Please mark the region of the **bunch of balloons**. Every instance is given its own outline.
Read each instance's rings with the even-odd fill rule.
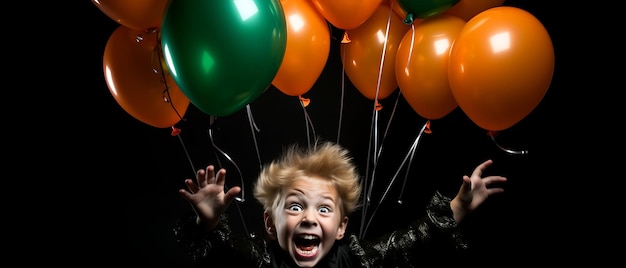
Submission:
[[[232,114],[254,100],[266,90],[274,79],[282,62],[286,50],[287,32],[284,12],[281,3],[277,0],[219,1],[177,0],[91,0],[97,7],[112,19],[120,23],[119,27],[111,36],[105,49],[104,66],[108,86],[118,103],[131,115],[147,124],[157,127],[172,126],[181,120],[190,102],[208,115],[221,116]]]
[[[240,110],[260,96],[271,84],[289,96],[301,96],[311,89],[325,67],[330,49],[330,26],[344,30],[351,40],[341,44],[342,63],[347,76],[363,96],[376,101],[385,98],[398,89],[417,114],[428,119],[439,119],[458,107],[478,126],[491,131],[503,130],[512,126],[529,114],[542,99],[550,85],[554,67],[554,51],[549,34],[538,19],[520,8],[503,6],[504,0],[261,0],[235,1],[174,0],[91,0],[100,10],[121,25],[112,34],[105,49],[103,66],[108,86],[116,101],[131,115],[145,123],[157,127],[169,127],[181,120],[190,103],[211,116],[226,116]]]
[[[477,125],[489,131],[499,131],[509,128],[527,116],[539,103],[549,88],[554,70],[554,49],[548,32],[538,19],[528,12],[516,7],[502,6],[503,0],[389,0],[380,2],[371,15],[360,25],[347,30],[352,42],[342,44],[342,60],[348,78],[365,97],[374,100],[386,99],[397,87],[416,113],[427,119],[440,119],[458,107]]]

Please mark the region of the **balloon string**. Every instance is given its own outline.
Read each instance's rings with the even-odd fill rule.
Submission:
[[[372,172],[370,183],[369,190],[367,194],[367,200],[371,200],[371,196],[374,182],[374,179],[376,175],[376,171],[378,166],[378,160],[381,156],[384,148],[384,144],[397,108],[401,94],[398,94],[388,122],[387,123],[385,130],[380,141],[380,146],[378,147],[378,151],[374,157]],[[376,137],[378,137],[378,128],[374,128],[374,132]],[[376,117],[375,121],[379,123],[378,111],[376,111]],[[378,138],[375,139],[378,140]]]
[[[407,163],[407,167],[404,180],[402,185],[400,195],[399,193],[398,203],[401,204],[403,203],[402,199],[404,192],[407,180],[408,180],[409,169],[412,165],[412,164],[417,147],[418,144],[421,137],[423,133],[431,133],[430,128],[430,120],[428,120],[422,128],[419,133],[410,149],[411,156],[408,165]]]
[[[245,198],[245,187],[241,171],[238,166],[229,155],[217,146],[214,141],[213,134],[213,125],[215,120],[214,116],[211,116],[211,122],[210,126],[208,130],[209,138],[212,146],[215,150],[217,154],[217,152],[221,153],[223,157],[229,161],[236,169],[240,176],[241,188],[241,196],[243,197],[236,197],[235,199],[240,202],[244,202],[245,201],[244,196]],[[216,153],[216,158],[220,166],[224,166],[221,163],[220,159]]]
[[[417,146],[424,131],[430,123],[430,121],[427,121],[422,128],[419,133],[409,150],[409,151],[403,160],[393,177],[391,181],[388,185],[383,194],[380,200],[372,213],[372,215],[365,226],[364,231],[360,235],[361,238],[363,238],[373,219],[376,213],[387,196],[391,187],[394,183],[399,173],[407,162],[407,160],[410,160],[407,166],[407,173],[408,175],[408,170],[413,159]],[[404,185],[403,183],[402,192],[404,191]],[[366,215],[365,211],[362,215]],[[405,177],[405,184],[406,182],[406,175]]]
[[[167,82],[165,70],[163,70],[162,53],[162,49],[161,44],[159,38],[158,30],[156,28],[149,32],[155,35],[157,45],[155,49],[157,55],[156,57],[158,61],[158,69],[153,68],[153,73],[160,73],[162,81],[164,84],[165,88],[162,93],[164,101],[169,104],[176,114],[180,120],[184,120],[182,116],[176,108],[171,100],[171,95],[169,90],[170,88]],[[143,41],[143,37],[139,35],[136,37],[136,41],[139,42]],[[151,56],[151,60],[155,59]]]
[[[171,135],[173,136],[177,136],[180,142],[183,149],[192,169],[192,174],[194,177],[196,173],[196,169],[194,166],[189,153],[180,135],[180,130],[172,126],[172,130]]]
[[[241,171],[238,166],[227,153],[226,153],[217,146],[214,141],[212,128],[216,118],[215,116],[210,116],[210,126],[208,130],[209,138],[212,146],[216,152],[216,158],[220,166],[222,166],[220,159],[217,154],[217,152],[221,153],[236,169],[240,176],[241,186],[240,185],[241,191],[241,197],[235,197],[236,203],[235,201],[235,206],[239,214],[245,233],[249,235],[251,238],[254,237],[254,234],[250,233],[247,228],[246,221],[240,208],[239,203],[245,201],[244,196],[245,198],[245,187]],[[225,183],[225,187],[228,188],[226,184]]]
[[[381,81],[382,74],[384,65],[385,55],[390,25],[390,21],[392,14],[392,10],[390,10],[386,27],[385,39],[383,44],[383,48],[381,54],[381,58],[379,66],[379,71],[378,73],[376,90],[374,102],[374,106],[372,118],[372,123],[370,129],[370,146],[368,150],[368,166],[366,170],[369,172],[369,160],[370,153],[373,149],[373,154],[374,156],[372,160],[375,167],[378,160],[379,151],[378,144],[378,122],[379,112],[380,108],[378,99]],[[367,201],[369,203],[369,196]]]
[[[505,148],[501,146],[496,142],[495,137],[497,134],[497,132],[493,131],[488,131],[488,134],[494,143],[500,149],[507,153],[517,155],[525,155],[529,153],[529,151],[527,150],[513,150]]]
[[[392,121],[394,117],[398,107],[401,94],[402,93],[398,92],[397,97],[392,110],[389,120],[387,123],[381,142],[380,148],[379,149],[379,153],[377,157],[378,158],[380,158],[382,153],[383,148],[383,144],[386,139],[388,133],[390,129]]]
[[[300,96],[299,97],[298,96],[299,100],[301,106],[303,110],[305,121],[305,125],[306,129],[308,146],[311,147],[311,144],[312,138],[316,137],[315,130],[311,119],[308,113],[307,112],[306,108],[308,104],[309,100]]]
[[[378,111],[375,108],[372,117],[372,123],[370,127],[370,135],[368,143],[368,148],[366,162],[365,174],[364,178],[361,182],[362,190],[363,188],[364,198],[362,208],[363,213],[362,214],[361,221],[360,236],[362,237],[366,220],[366,214],[369,206],[370,200],[370,192],[368,183],[370,174],[369,173],[370,160],[372,148],[372,137],[375,133],[374,128],[375,122],[377,117],[376,116]]]
[[[377,106],[379,105],[378,100],[382,75],[384,66],[384,62],[386,54],[386,49],[388,41],[390,25],[392,16],[393,16],[393,11],[390,9],[388,18],[386,26],[385,38],[383,43],[383,47],[381,53],[381,57],[380,61],[378,74],[377,81],[375,97],[375,111],[378,107]]]
[[[345,69],[345,64],[343,61],[345,58],[345,50],[341,50],[342,55],[341,60],[342,58],[341,83],[341,93],[340,108],[338,126],[337,133],[337,137],[336,139],[337,143],[340,143],[341,137],[342,121],[344,100],[345,86],[345,80],[346,76]],[[367,178],[368,174],[367,171],[369,168],[369,154],[370,148],[368,148],[368,152],[366,166],[366,173],[364,178],[361,182],[361,186],[365,194],[367,191]],[[363,210],[363,215],[361,219],[361,225],[360,223],[361,228],[360,232],[362,233],[365,220],[365,211],[367,211],[367,202],[365,201],[362,208]],[[342,41],[342,45],[344,44]],[[371,140],[371,135],[370,138]],[[369,198],[364,198],[367,199]]]
[[[379,91],[381,82],[381,78],[383,70],[385,57],[386,55],[386,49],[388,41],[389,32],[391,20],[393,13],[392,9],[390,9],[386,26],[385,38],[383,44],[383,48],[381,54],[381,58],[379,66],[379,70],[378,74],[377,83],[376,94],[375,101],[378,102]]]
[[[372,127],[376,133],[373,140],[374,146],[373,145],[374,151],[374,157],[373,161],[375,167],[378,160],[378,156],[379,158],[381,148],[378,147],[378,135],[377,131],[378,121],[378,111],[380,110],[380,106],[378,96],[379,98],[380,87],[386,53],[386,50],[391,20],[393,13],[392,9],[390,9],[386,26],[385,38],[381,55],[377,80],[377,84],[375,97],[374,108],[374,112],[376,119],[375,123]]]
[[[345,75],[346,77],[345,71],[345,67],[342,61],[342,68],[341,75],[342,73],[341,84],[341,89],[340,106],[338,124],[337,135],[336,142],[339,143],[341,134],[342,123],[343,111],[344,100],[345,84]],[[345,58],[345,50],[342,51],[343,56],[340,58]]]
[[[256,151],[257,157],[258,162],[259,160],[259,165],[260,171],[262,168],[262,164],[258,143],[256,137],[256,133],[261,131],[260,130],[257,126],[254,120],[251,109],[250,104],[247,104],[246,107],[247,114],[254,143]]]
[[[399,101],[401,95],[398,94],[388,122],[382,137],[379,149],[377,155],[373,158],[378,160],[381,156],[383,151],[383,145],[385,141],[391,125],[392,120],[394,117]],[[378,165],[378,161],[375,160],[373,165],[371,179],[369,179],[370,184],[364,191],[366,194],[366,198],[367,202],[364,202],[364,207],[363,209],[364,213],[367,211],[367,208],[371,202],[372,191]],[[365,214],[363,214],[362,222],[361,226],[364,226],[365,218]],[[374,132],[377,133],[377,131],[375,128]],[[378,121],[378,117],[376,117],[376,121]],[[375,112],[378,114],[378,111]]]
[[[370,140],[368,150],[366,172],[364,183],[365,200],[363,206],[363,212],[362,223],[364,222],[367,209],[371,201],[371,190],[374,182],[374,178],[372,174],[371,181],[369,178],[369,171],[370,169],[369,164],[371,155],[373,155],[372,161],[375,170],[378,160],[379,153],[378,142],[378,116],[380,108],[378,100],[383,69],[390,26],[392,16],[394,11],[390,8],[386,28],[385,37],[381,54],[376,89],[372,119],[372,123],[370,129]],[[367,186],[367,181],[369,181],[370,186]]]
[[[370,127],[371,131],[370,132],[370,140],[367,158],[366,180],[370,182],[366,192],[366,201],[363,205],[369,206],[371,193],[372,193],[371,188],[374,183],[374,170],[376,169],[378,154],[376,150],[378,139],[378,117],[379,111],[375,110],[372,116],[372,123]],[[374,155],[372,161],[373,166],[372,171],[372,176],[370,180],[369,176],[370,167],[369,167],[370,157],[370,156]],[[374,146],[371,146],[373,142]]]

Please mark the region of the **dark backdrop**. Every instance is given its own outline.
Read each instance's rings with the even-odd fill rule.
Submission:
[[[160,129],[144,124],[128,114],[115,102],[106,85],[102,69],[102,56],[108,37],[119,26],[89,1],[85,0],[68,7],[67,12],[54,13],[56,19],[64,22],[63,33],[45,40],[55,47],[64,47],[63,54],[50,57],[50,70],[57,75],[51,84],[59,89],[50,92],[60,98],[50,103],[55,109],[38,114],[50,124],[37,130],[54,137],[46,145],[55,179],[53,196],[64,199],[62,205],[47,209],[46,233],[53,236],[45,239],[54,259],[82,265],[128,265],[138,267],[190,267],[189,261],[177,246],[171,230],[176,219],[189,212],[191,207],[176,194],[186,178],[193,176],[193,170],[218,161],[207,132],[211,126],[215,144],[230,156],[240,169],[241,175],[222,158],[220,162],[229,168],[229,182],[239,184],[241,177],[245,185],[246,201],[229,208],[236,232],[258,232],[262,226],[262,212],[251,195],[251,186],[260,166],[277,156],[283,146],[294,142],[306,143],[309,137],[304,112],[297,98],[288,96],[271,86],[250,105],[252,118],[259,129],[254,135],[245,109],[228,116],[220,117],[210,126],[210,117],[191,105],[179,127],[182,131],[179,137],[170,136],[170,129]],[[574,100],[581,95],[569,88],[574,59],[564,40],[564,24],[558,22],[565,12],[561,7],[547,1],[507,1],[503,4],[523,8],[537,17],[544,25],[552,38],[556,56],[554,76],[547,94],[533,111],[516,125],[499,133],[495,140],[503,147],[529,151],[528,155],[510,155],[498,148],[485,131],[471,122],[459,108],[444,117],[431,123],[432,134],[423,134],[404,185],[405,170],[400,172],[386,199],[380,202],[380,194],[390,183],[425,121],[415,113],[397,92],[382,101],[378,127],[384,149],[376,173],[374,204],[382,203],[367,232],[371,236],[405,225],[407,221],[421,215],[425,203],[436,188],[453,197],[461,182],[461,176],[470,173],[477,164],[489,158],[496,162],[486,173],[506,175],[510,180],[503,186],[506,192],[491,198],[465,222],[464,228],[472,247],[471,264],[497,258],[499,264],[536,263],[543,259],[557,260],[563,257],[554,250],[573,245],[563,229],[567,208],[558,196],[571,181],[565,170],[577,168],[577,163],[563,160],[574,158],[579,149],[575,133],[580,130],[580,106]],[[335,29],[327,66],[315,86],[305,96],[312,101],[306,109],[316,135],[339,143],[350,149],[363,175],[367,174],[373,103],[358,93],[346,77],[343,92],[339,45],[341,33]],[[351,220],[352,231],[358,232],[362,215],[358,212]]]

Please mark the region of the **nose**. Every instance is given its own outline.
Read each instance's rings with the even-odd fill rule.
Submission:
[[[302,220],[302,224],[311,225],[315,225],[317,224],[316,219],[315,212],[311,210],[307,210],[303,215]]]

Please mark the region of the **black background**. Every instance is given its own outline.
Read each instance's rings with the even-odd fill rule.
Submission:
[[[288,96],[271,87],[250,105],[252,118],[259,129],[254,135],[245,109],[228,116],[218,118],[211,126],[209,116],[190,106],[183,121],[177,125],[182,131],[179,137],[170,136],[170,129],[160,129],[142,123],[125,112],[115,101],[108,90],[102,71],[102,56],[108,37],[119,25],[104,14],[92,2],[84,0],[58,8],[47,17],[63,26],[52,29],[43,21],[35,29],[43,29],[42,42],[29,42],[43,53],[24,53],[30,60],[14,67],[32,73],[39,68],[45,69],[44,76],[24,79],[43,93],[37,96],[30,104],[43,108],[29,120],[19,120],[35,138],[17,154],[24,168],[37,170],[29,173],[22,187],[38,188],[38,182],[46,182],[46,198],[27,197],[34,204],[18,211],[29,230],[42,230],[47,235],[18,240],[18,253],[35,244],[34,252],[47,253],[48,261],[57,260],[62,264],[95,265],[127,265],[139,267],[190,267],[189,261],[176,244],[171,230],[176,219],[189,212],[190,207],[177,193],[185,178],[193,177],[193,170],[218,161],[206,131],[211,127],[215,144],[230,156],[241,171],[241,175],[221,157],[220,161],[229,169],[229,183],[245,185],[246,201],[232,206],[229,211],[236,231],[258,232],[262,226],[262,212],[251,195],[250,187],[261,165],[276,157],[283,146],[295,142],[306,143],[309,137],[303,110],[297,98]],[[582,258],[563,249],[581,247],[572,239],[570,224],[572,206],[579,208],[580,203],[562,198],[563,192],[574,184],[579,190],[587,190],[571,174],[582,173],[580,155],[588,128],[595,128],[582,103],[591,101],[572,86],[576,71],[577,50],[570,47],[573,37],[565,41],[569,32],[563,18],[574,16],[554,1],[506,1],[503,5],[516,6],[528,11],[542,22],[551,36],[555,51],[555,69],[552,82],[544,98],[530,114],[511,128],[499,132],[496,142],[506,148],[529,151],[528,155],[510,155],[499,149],[484,130],[475,125],[458,108],[443,118],[430,122],[433,133],[422,136],[403,191],[405,169],[401,171],[368,230],[370,236],[406,225],[407,220],[420,216],[425,203],[436,188],[453,197],[461,182],[461,176],[470,173],[477,164],[489,158],[495,162],[486,173],[508,176],[504,193],[491,198],[463,224],[473,249],[468,263],[496,262],[505,265]],[[315,86],[305,96],[312,101],[306,110],[317,136],[338,141],[352,152],[363,175],[367,174],[373,102],[360,95],[346,77],[342,110],[342,78],[339,48],[341,32],[335,29],[327,66]],[[374,201],[379,202],[381,193],[389,184],[426,120],[417,115],[397,93],[383,100],[378,122],[380,141],[384,148],[376,174]],[[358,232],[362,215],[356,213],[350,222],[352,231]],[[37,37],[38,30],[21,32],[22,40]],[[26,262],[37,262],[38,258],[20,258]],[[397,204],[401,191],[403,204]]]

